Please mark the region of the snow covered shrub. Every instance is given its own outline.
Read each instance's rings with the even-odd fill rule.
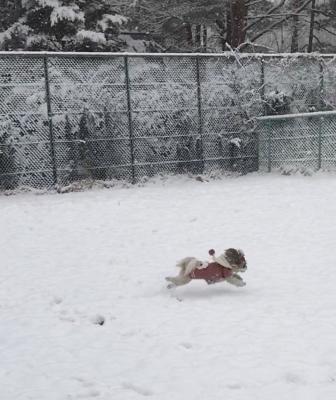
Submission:
[[[244,143],[248,142],[253,136],[250,120],[263,113],[261,94],[260,65],[258,59],[251,57],[240,58],[238,54],[236,59],[221,57],[201,60],[200,66],[202,99],[204,140],[204,148],[205,154],[211,154],[212,158],[217,159],[208,164],[210,168],[218,168],[233,171],[240,171],[245,170],[245,164],[250,166],[246,157],[238,157],[239,152],[245,155],[244,145],[240,150],[229,142],[233,138],[239,139]],[[240,159],[239,164],[236,158]]]
[[[98,58],[93,55],[90,57],[53,57],[48,60],[50,83],[52,98],[52,108],[56,115],[53,116],[53,125],[55,133],[55,137],[65,143],[57,149],[57,153],[65,182],[81,179],[100,179],[125,178],[131,168],[118,166],[130,164],[130,150],[128,117],[124,110],[127,108],[124,69],[124,60],[120,58]]]
[[[202,141],[200,137],[189,136],[180,141],[177,145],[176,152],[176,157],[179,162],[178,163],[176,168],[176,172],[181,173],[192,172],[190,173],[198,174],[203,172],[204,165],[203,161],[199,162],[193,160],[202,160],[203,154]]]
[[[0,50],[12,51],[13,50],[26,50],[26,45],[27,38],[33,31],[26,25],[20,22],[16,22],[9,28],[4,32],[0,33]]]
[[[57,154],[60,164],[59,166],[63,169],[62,180],[65,183],[73,182],[85,179],[93,179],[100,180],[125,178],[127,167],[121,167],[119,166],[130,164],[130,145],[128,135],[123,141],[120,135],[120,128],[114,114],[105,107],[102,113],[98,112],[94,113],[85,107],[79,116],[68,114],[55,120],[56,131],[60,136],[60,138],[65,138],[65,145],[58,149]]]
[[[290,112],[290,108],[291,98],[287,95],[285,93],[281,92],[276,89],[276,90],[271,92],[267,95],[265,96],[266,114],[267,115],[276,115],[289,114]]]
[[[111,119],[111,115],[105,108],[103,113],[92,113],[89,109],[84,109],[80,119],[76,138],[78,139],[78,168],[79,178],[90,178],[98,180],[102,180],[116,178],[121,178],[123,174],[119,167],[121,165],[130,164],[130,156],[129,139],[127,136],[125,145],[125,140],[118,139],[118,132],[115,126],[115,121]]]
[[[72,130],[72,126],[68,115],[65,115],[65,122],[64,127],[66,143],[67,143],[66,147],[64,151],[65,155],[65,163],[66,163],[65,167],[68,172],[65,177],[66,182],[73,182],[78,180],[78,165],[79,157],[78,146],[75,135]]]
[[[13,126],[12,122],[9,117],[5,116],[0,118],[0,189],[12,189],[16,186],[17,182],[17,177],[14,175],[16,167],[15,162],[15,152],[14,143]]]
[[[285,165],[274,170],[277,171],[282,175],[288,176],[295,175],[312,176],[314,173],[315,172],[313,168],[304,167],[300,167],[290,166]]]
[[[202,170],[202,162],[193,161],[202,158],[200,142],[197,138],[199,129],[198,125],[199,119],[197,111],[197,85],[194,60],[183,57],[179,58],[159,57],[130,59],[131,92],[133,119],[133,127],[135,142],[135,158],[136,164],[147,164],[141,166],[142,174],[151,176],[159,172],[170,173],[190,172]]]
[[[230,166],[232,170],[237,170],[241,169],[240,162],[238,162],[242,160],[243,150],[243,143],[241,139],[242,138],[234,137],[229,140],[229,146],[230,162]]]
[[[92,140],[95,134],[96,127],[95,118],[93,114],[87,109],[84,109],[79,122],[78,133],[77,137],[78,141],[78,171],[79,177],[84,178],[104,178],[104,171],[95,170],[95,161],[99,156]]]
[[[31,51],[57,51],[59,50],[59,46],[54,42],[49,39],[47,35],[43,34],[39,34],[37,35],[32,35],[27,38],[25,46],[25,49]]]
[[[180,173],[185,172],[198,172],[201,167],[201,163],[192,161],[202,158],[200,146],[200,142],[197,138],[197,126],[194,119],[187,110],[176,111],[161,112],[141,113],[134,121],[134,131],[136,132],[135,143],[135,157],[136,163],[144,163],[149,164],[143,167],[143,174],[151,176],[160,171]],[[162,99],[157,95],[153,107],[160,108]],[[138,135],[143,138],[137,138]]]
[[[264,86],[266,106],[266,111],[268,115],[272,115],[292,113],[299,113],[308,112],[314,110],[319,111],[323,95],[321,85],[321,78],[324,82],[325,66],[323,66],[323,71],[321,71],[321,59],[315,56],[300,57],[294,55],[290,57],[271,57],[263,59],[264,67],[264,78],[265,86]]]

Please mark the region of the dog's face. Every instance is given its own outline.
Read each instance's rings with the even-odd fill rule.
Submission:
[[[244,253],[243,251],[239,249],[230,248],[226,250],[225,251],[225,256],[227,260],[230,264],[235,272],[242,272],[246,271],[247,267],[247,264]]]

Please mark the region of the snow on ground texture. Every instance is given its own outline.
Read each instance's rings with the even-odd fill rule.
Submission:
[[[319,175],[308,177],[261,176],[253,175],[208,182],[173,179],[164,184],[56,195],[26,194],[0,198],[1,273],[0,278],[0,398],[6,400],[61,400],[90,398],[116,400],[151,398],[161,400],[336,399],[336,281],[334,247],[336,235],[336,176]],[[246,288],[236,288],[224,283],[209,286],[197,281],[171,292],[165,288],[164,276],[176,273],[175,262],[190,254],[206,260],[208,248],[214,247],[218,251],[231,246],[244,248],[247,257]]]

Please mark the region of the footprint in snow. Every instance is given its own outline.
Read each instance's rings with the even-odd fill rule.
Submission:
[[[100,325],[101,326],[105,324],[106,318],[102,315],[98,313],[90,317],[86,314],[77,309],[73,309],[69,311],[68,309],[64,308],[64,301],[62,297],[55,295],[52,299],[50,303],[52,307],[54,312],[58,314],[59,320],[73,323],[77,322],[81,322],[84,320],[88,320],[92,323],[96,325]]]
[[[227,385],[227,388],[234,390],[238,390],[242,388],[243,386],[241,384],[237,383],[231,383]]]
[[[95,388],[95,384],[91,382],[90,381],[80,377],[74,377],[73,379],[78,382],[81,386],[82,391],[75,395],[68,396],[69,399],[76,399],[95,398],[101,395],[100,391]]]
[[[73,323],[76,322],[76,318],[72,315],[69,314],[68,310],[64,309],[60,309],[59,311],[58,309],[58,318],[62,321],[69,322]]]
[[[90,390],[85,391],[87,392],[80,393],[75,397],[77,398],[92,398],[100,396],[100,392],[98,390],[94,389],[90,389]]]
[[[180,346],[184,348],[189,350],[190,349],[193,347],[191,343],[186,342],[182,342],[181,344],[180,342]]]
[[[105,317],[99,314],[97,314],[91,317],[91,321],[92,323],[98,325],[102,325],[100,326],[104,325],[105,321]]]
[[[125,383],[122,385],[124,389],[130,390],[139,394],[143,396],[152,396],[153,394],[153,392],[145,388],[135,385],[131,383]]]
[[[63,299],[62,297],[58,296],[54,296],[50,303],[53,308],[53,311],[58,314],[58,318],[62,321],[74,323],[75,321],[75,317],[69,314],[68,310],[62,307]]]
[[[285,374],[285,379],[288,383],[297,384],[304,384],[305,382],[303,378],[299,375],[295,373],[289,372]]]
[[[62,303],[63,302],[63,298],[59,296],[54,296],[52,302],[52,304],[58,305]]]

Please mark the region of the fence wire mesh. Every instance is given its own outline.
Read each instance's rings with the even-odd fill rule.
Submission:
[[[74,53],[70,54],[48,53],[0,53],[0,189],[10,189],[21,186],[48,187],[56,184],[62,186],[83,179],[103,180],[124,179],[134,182],[145,176],[151,176],[160,173],[193,173],[198,174],[216,169],[245,173],[256,170],[264,166],[263,137],[258,141],[258,134],[263,135],[265,127],[255,130],[254,121],[257,116],[332,110],[336,105],[336,62],[334,57],[289,57],[222,54],[218,55],[120,54]],[[316,141],[315,133],[309,138],[308,130],[317,131],[311,120],[291,120],[292,130],[283,122],[276,122],[270,128],[274,138],[280,130],[281,136],[272,145],[273,164],[286,160],[299,158],[289,144],[300,145],[301,152],[312,166],[316,161]],[[329,154],[323,162],[332,158],[334,144],[332,127],[326,127],[327,132],[324,143],[329,143]]]

